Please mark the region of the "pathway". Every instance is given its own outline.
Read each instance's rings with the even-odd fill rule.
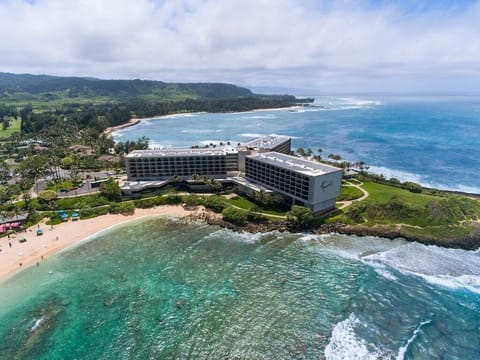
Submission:
[[[354,187],[361,191],[363,194],[361,197],[353,200],[343,201],[341,201],[337,202],[341,204],[342,205],[338,208],[342,210],[349,206],[351,206],[353,202],[361,201],[366,199],[367,197],[368,199],[369,194],[366,190],[362,188],[363,182],[361,182],[358,184],[354,184],[348,181],[345,182],[347,183],[343,186],[347,186]]]

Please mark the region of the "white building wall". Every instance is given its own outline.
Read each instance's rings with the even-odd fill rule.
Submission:
[[[338,170],[340,171],[325,174],[310,178],[309,202],[315,203],[329,199],[335,198],[340,195],[341,187],[341,183],[343,174],[342,170]]]

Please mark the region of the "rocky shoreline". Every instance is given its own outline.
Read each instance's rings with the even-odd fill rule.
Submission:
[[[418,242],[427,245],[433,245],[446,248],[455,248],[467,250],[475,250],[480,248],[480,233],[478,234],[447,238],[440,239],[427,236],[413,236],[401,230],[387,227],[368,227],[360,225],[349,225],[340,223],[322,224],[322,226],[305,228],[299,227],[293,227],[286,221],[269,221],[262,223],[249,223],[239,226],[226,221],[219,216],[210,216],[208,213],[201,216],[191,214],[190,218],[196,220],[200,219],[207,222],[208,224],[223,227],[237,232],[260,233],[265,233],[273,231],[286,232],[305,232],[315,234],[324,234],[337,233],[345,235],[352,235],[360,237],[372,236],[386,238],[391,240],[401,238],[413,242]]]

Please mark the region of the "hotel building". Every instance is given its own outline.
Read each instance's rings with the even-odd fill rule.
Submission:
[[[268,135],[251,141],[245,144],[245,146],[248,150],[252,150],[258,152],[275,152],[287,154],[290,154],[291,150],[291,138],[287,136],[281,135]]]
[[[246,157],[245,170],[245,179],[259,183],[272,190],[282,194],[292,199],[294,203],[303,205],[311,209],[315,213],[321,212],[335,208],[336,197],[340,194],[341,182],[344,170],[312,161],[301,159],[297,157],[274,152],[268,153],[261,153]]]
[[[341,169],[290,155],[291,138],[286,136],[270,135],[236,147],[193,149],[178,148],[161,150],[134,150],[125,157],[128,182],[121,188],[127,193],[141,190],[145,188],[162,186],[168,183],[172,177],[180,177],[186,180],[190,179],[194,175],[211,177],[221,181],[235,183],[242,188],[256,191],[260,189],[277,192],[291,199],[293,203],[300,204],[310,208],[315,213],[323,212],[334,208],[336,198],[339,194],[343,172]]]
[[[227,176],[227,172],[238,170],[238,152],[235,148],[229,149],[193,149],[173,148],[175,149],[155,150],[134,150],[125,157],[127,176],[130,181],[144,181],[164,179],[176,176],[184,178],[189,178],[193,175],[198,175],[216,178],[223,178]]]

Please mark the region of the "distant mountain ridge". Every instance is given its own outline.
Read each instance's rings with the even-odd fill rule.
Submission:
[[[136,80],[108,80],[86,77],[66,77],[46,75],[16,74],[0,72],[0,100],[17,100],[22,99],[53,100],[65,98],[104,97],[114,100],[136,99],[147,100],[170,100],[197,99],[227,99],[255,96],[249,89],[226,83],[167,83],[160,81],[134,79]]]

